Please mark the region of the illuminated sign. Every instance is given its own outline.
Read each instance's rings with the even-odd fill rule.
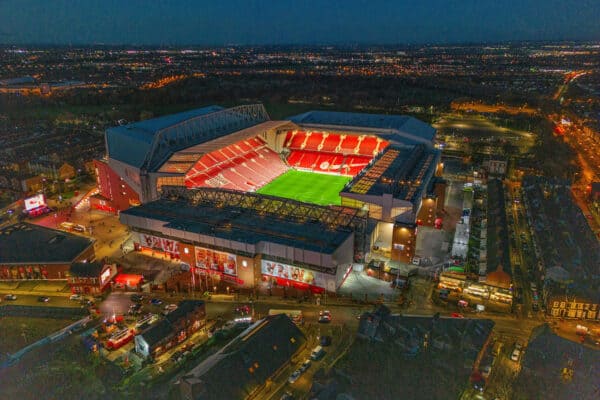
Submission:
[[[271,261],[263,260],[261,262],[261,274],[289,280],[323,288],[327,288],[327,282],[330,278],[325,274],[320,272]]]
[[[28,211],[41,207],[46,206],[45,198],[43,194],[39,194],[25,199],[24,202],[25,207],[26,211]]]
[[[110,278],[111,274],[111,268],[109,267],[106,269],[101,273],[100,280],[101,285],[105,285],[103,284]]]
[[[207,269],[220,272],[229,275],[237,276],[237,267],[236,256],[233,254],[226,253],[199,247],[195,247],[195,251],[196,265],[198,268]]]

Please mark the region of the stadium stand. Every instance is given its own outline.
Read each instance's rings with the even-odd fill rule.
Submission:
[[[254,137],[205,154],[191,169],[186,176],[186,186],[190,188],[201,187],[214,187],[245,191],[254,191],[284,173],[288,168],[282,161],[277,153],[270,149],[262,139]]]
[[[374,136],[366,135],[359,135],[297,131],[288,131],[283,147],[287,147],[291,150],[287,160],[288,164],[292,167],[304,170],[319,172],[338,173],[344,175],[354,176],[370,162],[373,157],[385,149],[389,143]]]

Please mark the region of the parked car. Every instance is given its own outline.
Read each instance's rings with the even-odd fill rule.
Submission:
[[[481,374],[483,378],[488,379],[489,376],[491,372],[491,366],[489,365],[485,365],[480,371]]]
[[[160,305],[164,302],[161,299],[157,298],[153,298],[149,300],[149,304],[156,305]]]
[[[292,384],[297,381],[301,374],[301,371],[299,370],[295,370],[288,379],[288,382]]]
[[[306,359],[301,366],[299,370],[302,372],[305,372],[312,364],[311,360],[310,359]]]
[[[291,392],[290,391],[286,391],[280,398],[280,400],[293,400],[294,398]]]
[[[50,298],[46,296],[41,296],[39,297],[38,297],[37,301],[40,302],[47,302],[45,303],[49,302]]]
[[[4,299],[7,300],[16,300],[17,298],[17,296],[13,294],[8,294],[4,296]]]
[[[515,348],[512,353],[511,356],[511,360],[517,362],[519,361],[521,354],[521,350]]]
[[[79,301],[83,299],[83,297],[79,294],[73,294],[68,298],[71,300],[75,301]]]
[[[133,294],[130,296],[130,300],[133,302],[139,302],[143,301],[144,297],[145,296],[137,294]]]
[[[321,346],[327,346],[331,345],[332,338],[330,337],[332,336],[321,336],[320,341]]]
[[[183,352],[179,351],[177,351],[173,353],[170,358],[172,361],[177,363],[178,362],[182,361],[182,360],[184,357]]]
[[[173,311],[179,307],[175,304],[167,304],[169,305],[165,305],[164,309],[163,314],[167,314]]]
[[[317,320],[321,323],[326,323],[330,322],[332,318],[331,315],[330,311],[326,310],[321,310],[319,313],[319,320]]]

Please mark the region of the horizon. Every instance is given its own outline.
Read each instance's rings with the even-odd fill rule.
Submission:
[[[525,3],[514,0],[489,3],[471,0],[466,0],[458,5],[446,0],[431,0],[425,4],[411,4],[408,0],[397,1],[375,0],[368,2],[361,0],[348,0],[342,5],[316,0],[308,0],[301,3],[285,0],[279,2],[231,0],[225,4],[209,2],[200,4],[187,0],[176,0],[165,3],[150,3],[140,0],[130,0],[125,3],[114,0],[86,0],[74,4],[66,0],[56,0],[50,3],[42,0],[5,0],[0,3],[0,42],[10,45],[46,45],[171,46],[211,46],[314,45],[448,45],[466,43],[495,43],[529,41],[600,41],[600,28],[594,16],[600,15],[600,3],[589,0],[579,0],[566,3],[558,0],[533,0]]]

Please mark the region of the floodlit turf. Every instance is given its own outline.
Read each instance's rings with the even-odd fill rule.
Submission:
[[[258,193],[293,199],[309,203],[324,205],[340,205],[341,201],[339,193],[351,178],[344,176],[328,175],[294,170],[290,170],[258,190]]]

